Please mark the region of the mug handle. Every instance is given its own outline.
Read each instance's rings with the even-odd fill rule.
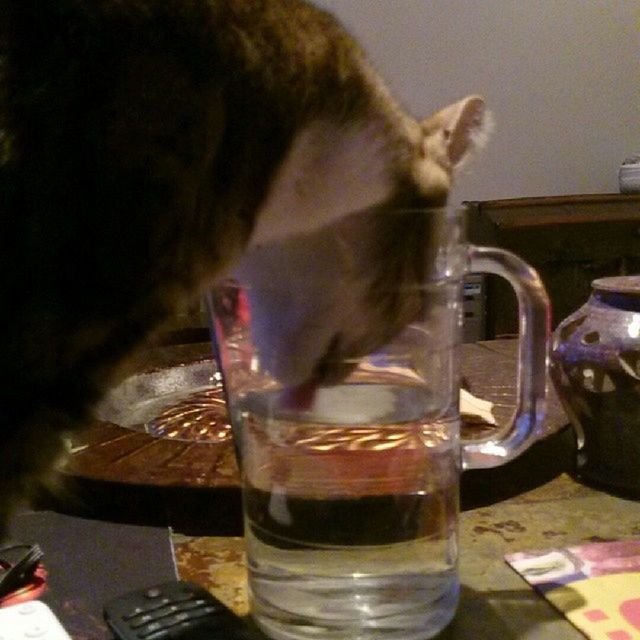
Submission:
[[[539,437],[546,410],[548,348],[550,332],[550,303],[542,281],[534,269],[515,254],[503,249],[468,245],[468,271],[476,273],[488,273],[500,276],[508,281],[516,292],[519,311],[519,342],[517,366],[517,399],[515,411],[509,423],[496,435],[480,441],[462,442],[462,469],[492,468],[501,465],[518,456]]]

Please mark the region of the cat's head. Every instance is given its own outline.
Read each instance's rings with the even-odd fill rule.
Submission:
[[[483,99],[474,96],[457,102],[421,122],[402,122],[401,141],[363,126],[331,134],[326,123],[319,123],[301,134],[280,171],[249,248],[233,275],[248,286],[254,337],[267,369],[287,385],[297,385],[312,379],[323,383],[343,375],[342,359],[363,355],[385,343],[418,315],[423,302],[414,285],[428,278],[440,240],[433,212],[445,206],[454,173],[485,134],[486,119]]]

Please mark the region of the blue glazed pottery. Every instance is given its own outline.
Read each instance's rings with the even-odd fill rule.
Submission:
[[[562,403],[577,433],[578,447],[576,474],[582,480],[640,497],[640,276],[619,276],[592,281],[592,294],[584,305],[564,320],[554,331],[550,353],[550,375]]]

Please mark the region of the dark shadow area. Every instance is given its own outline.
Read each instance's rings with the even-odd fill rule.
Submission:
[[[461,591],[460,602],[456,616],[452,622],[442,633],[437,636],[435,640],[514,640],[521,638],[530,637],[529,632],[537,626],[546,625],[549,633],[548,638],[578,639],[584,637],[573,628],[553,606],[531,589],[480,592],[463,585]],[[557,626],[558,634],[553,633],[553,629]],[[555,626],[549,628],[550,623]]]
[[[486,506],[512,497],[535,488],[552,480],[562,473],[572,473],[575,466],[576,444],[573,428],[565,427],[552,435],[536,443],[514,460],[498,468],[466,471],[461,476],[461,509],[466,510]]]
[[[173,531],[192,536],[214,535],[221,536],[239,536],[243,535],[240,490],[236,488],[220,489],[169,487],[163,487],[159,493],[158,487],[131,485],[82,479],[67,483],[65,495],[55,495],[43,492],[37,498],[33,508],[52,510],[62,514],[121,523],[165,527],[171,527]]]
[[[577,469],[571,473],[572,477],[575,481],[599,491],[615,497],[621,498],[629,500],[640,501],[640,489],[628,489],[619,487],[615,487],[610,485],[585,476]]]

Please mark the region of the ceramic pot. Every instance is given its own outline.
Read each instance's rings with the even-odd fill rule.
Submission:
[[[551,379],[577,433],[578,447],[576,474],[580,479],[640,497],[640,276],[619,276],[592,281],[592,294],[584,305],[564,320],[553,333],[550,355],[550,369]]]

